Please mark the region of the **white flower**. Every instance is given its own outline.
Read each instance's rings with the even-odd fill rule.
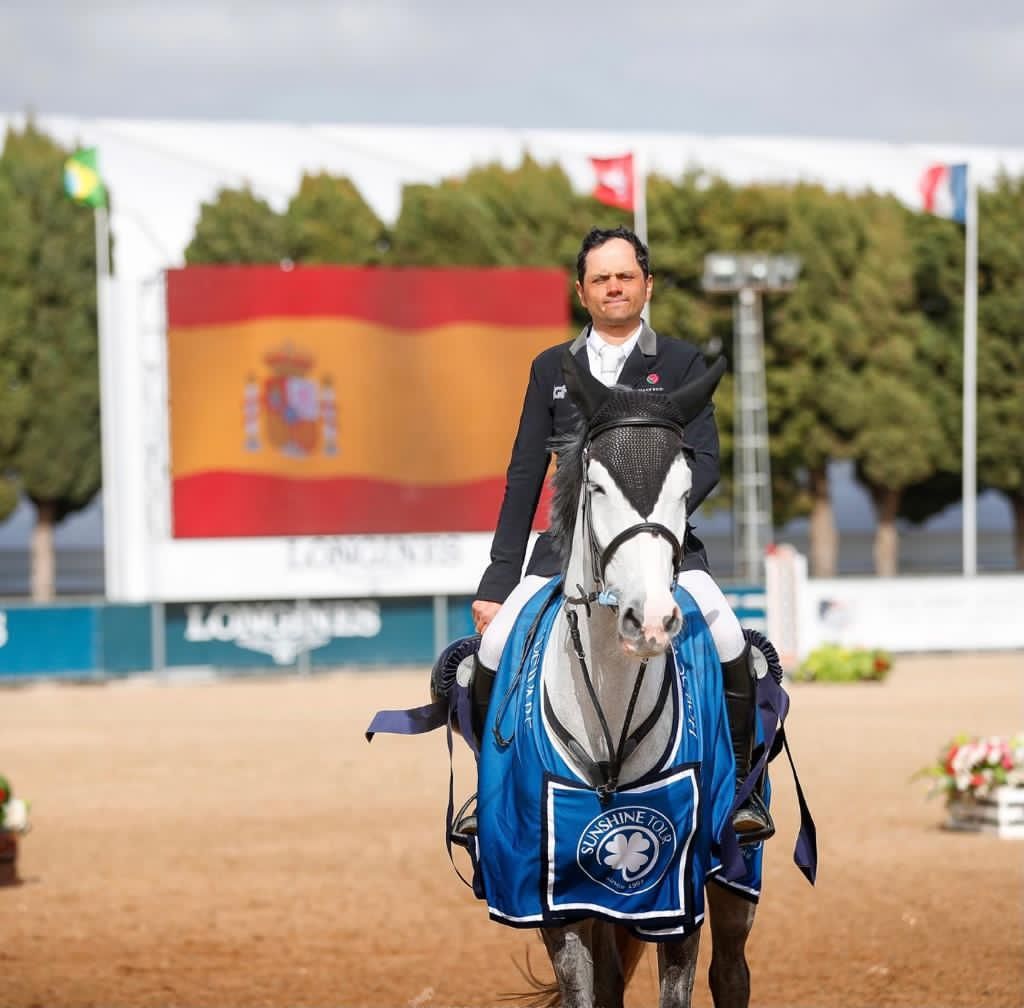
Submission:
[[[12,798],[2,807],[2,821],[4,829],[14,832],[25,832],[28,828],[29,823],[28,816],[28,807],[24,799]]]
[[[649,856],[646,852],[651,846],[651,841],[638,831],[627,836],[621,833],[612,837],[605,848],[607,855],[603,862],[614,870],[619,870],[625,875],[635,874],[648,862]]]

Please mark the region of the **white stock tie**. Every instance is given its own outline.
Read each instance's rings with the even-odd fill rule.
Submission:
[[[600,379],[607,387],[616,383],[624,357],[621,346],[603,344],[600,348],[599,354],[600,360]]]

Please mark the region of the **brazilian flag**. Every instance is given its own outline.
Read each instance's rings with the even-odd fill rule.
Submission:
[[[78,149],[66,161],[64,167],[64,186],[66,194],[78,204],[96,208],[106,206],[107,194],[98,171],[97,152],[95,148]]]

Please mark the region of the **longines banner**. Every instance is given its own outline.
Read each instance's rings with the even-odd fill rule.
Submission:
[[[170,607],[167,624],[169,650],[191,655],[196,664],[242,664],[247,660],[237,649],[264,655],[277,665],[291,665],[301,653],[324,649],[336,640],[350,638],[371,639],[379,636],[382,628],[381,607],[376,601],[339,601],[194,604]]]
[[[559,270],[479,269],[461,270],[206,266],[167,271],[167,347],[173,535],[174,539],[491,531],[494,527],[531,360],[542,349],[567,337],[566,276]]]

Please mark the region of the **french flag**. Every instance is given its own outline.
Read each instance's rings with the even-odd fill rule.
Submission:
[[[924,211],[962,223],[966,222],[967,202],[967,164],[934,164],[927,168],[920,180],[919,185]]]

